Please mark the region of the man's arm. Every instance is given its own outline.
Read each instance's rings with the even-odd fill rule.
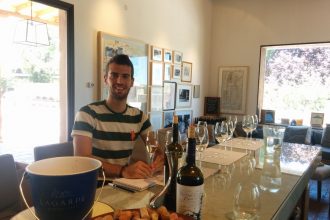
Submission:
[[[79,135],[74,135],[73,139],[74,149],[74,155],[77,156],[83,156],[92,157],[97,159],[101,161],[106,176],[110,177],[114,177],[137,178],[145,178],[151,176],[151,168],[145,163],[141,161],[139,161],[135,163],[128,166],[124,166],[112,164],[106,161],[105,159],[98,157],[92,155],[92,140],[90,137]]]

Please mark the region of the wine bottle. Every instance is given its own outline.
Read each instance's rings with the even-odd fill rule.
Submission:
[[[201,210],[204,191],[204,179],[203,175],[201,171],[195,164],[196,145],[195,130],[193,126],[188,127],[188,144],[187,155],[186,160],[187,164],[179,169],[176,180],[177,181],[176,192],[176,212],[193,217],[195,219],[201,219]]]
[[[166,156],[170,156],[172,157],[170,161],[172,161],[172,172],[170,185],[167,192],[166,193],[164,199],[164,204],[166,208],[172,211],[176,211],[176,174],[177,176],[179,158],[182,158],[183,148],[179,142],[178,120],[178,116],[174,114],[173,118],[172,137],[173,138],[171,143],[166,146],[166,150],[167,152]],[[168,160],[165,160],[165,173],[164,171],[165,179],[164,177],[166,183],[169,179],[169,169]]]

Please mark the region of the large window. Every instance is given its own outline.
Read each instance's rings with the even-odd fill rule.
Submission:
[[[261,46],[259,86],[258,109],[275,110],[275,123],[281,123],[282,119],[289,119],[290,122],[297,119],[302,119],[304,125],[310,125],[311,112],[320,113],[324,113],[324,123],[330,123],[330,43],[315,43],[311,44],[284,45],[268,46]]]

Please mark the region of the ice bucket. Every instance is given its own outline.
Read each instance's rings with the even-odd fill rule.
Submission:
[[[36,216],[40,219],[44,220],[63,219],[75,219],[80,220],[85,218],[93,207],[95,194],[97,185],[97,180],[100,169],[102,165],[100,161],[91,158],[85,157],[69,156],[71,157],[58,157],[41,160],[33,163],[26,167],[26,174],[29,178],[33,203]]]

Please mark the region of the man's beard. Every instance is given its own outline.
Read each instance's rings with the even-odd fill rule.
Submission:
[[[116,93],[114,88],[110,88],[110,96],[115,99],[120,101],[122,100],[126,100],[128,96],[130,89],[130,87],[127,91],[127,93],[118,94],[117,91]]]

